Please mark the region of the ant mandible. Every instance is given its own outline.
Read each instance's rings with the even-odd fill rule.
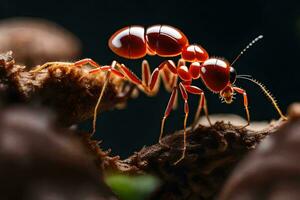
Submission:
[[[232,103],[235,92],[243,95],[245,111],[246,111],[247,123],[243,128],[250,124],[250,116],[248,106],[248,100],[246,91],[234,84],[237,78],[249,80],[259,86],[267,97],[269,98],[282,119],[286,119],[270,92],[259,82],[248,75],[237,75],[235,70],[232,66],[246,50],[264,36],[259,36],[249,43],[234,60],[231,64],[226,60],[219,58],[209,58],[208,54],[204,48],[197,44],[189,44],[187,37],[179,30],[171,26],[165,25],[155,25],[146,29],[141,26],[129,26],[121,29],[114,33],[109,40],[108,45],[113,52],[122,57],[130,59],[137,59],[142,58],[147,55],[158,55],[162,57],[173,57],[181,55],[177,67],[172,60],[167,60],[161,63],[151,74],[148,62],[145,59],[142,64],[142,79],[138,78],[132,71],[123,64],[113,61],[110,66],[101,66],[91,59],[85,59],[75,62],[73,66],[80,67],[87,64],[97,67],[89,72],[96,73],[100,71],[107,71],[105,84],[104,84],[94,111],[93,134],[96,129],[96,119],[98,108],[111,74],[127,79],[138,86],[138,88],[150,96],[156,94],[159,88],[159,78],[161,74],[166,89],[171,92],[171,95],[162,120],[159,141],[161,145],[165,122],[176,102],[178,90],[179,90],[184,101],[184,109],[185,115],[184,122],[183,147],[182,156],[173,164],[176,164],[184,159],[186,151],[186,128],[189,112],[188,97],[188,93],[200,96],[199,104],[197,110],[194,120],[193,127],[194,127],[199,118],[202,108],[210,125],[212,124],[209,119],[205,96],[203,90],[196,86],[192,85],[192,80],[201,79],[206,87],[214,93],[218,93],[222,99],[228,104]],[[191,64],[187,67],[186,62]],[[42,65],[39,69],[44,67]]]

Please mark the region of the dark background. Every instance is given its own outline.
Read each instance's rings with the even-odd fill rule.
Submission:
[[[102,64],[108,64],[114,59],[123,62],[139,75],[141,60],[131,61],[120,58],[112,53],[107,46],[107,40],[113,32],[125,26],[136,24],[146,26],[157,24],[168,24],[179,28],[187,35],[190,41],[199,43],[208,51],[211,56],[220,56],[232,61],[239,52],[254,38],[260,34],[264,34],[265,38],[252,48],[234,65],[239,74],[250,74],[265,84],[278,100],[281,107],[284,111],[290,103],[300,100],[299,90],[300,82],[298,77],[300,70],[299,60],[300,52],[300,5],[295,1],[264,1],[260,0],[244,1],[186,1],[155,1],[128,1],[124,0],[98,1],[94,0],[76,1],[23,1],[1,0],[0,7],[0,19],[11,17],[21,16],[46,18],[59,24],[71,31],[80,38],[83,44],[83,57],[90,57]],[[149,145],[157,141],[160,127],[160,121],[170,95],[162,88],[157,97],[151,98],[142,94],[136,99],[129,101],[127,109],[103,113],[98,117],[97,138],[101,138],[105,147],[111,147],[114,154],[119,154],[124,157],[145,145]],[[269,120],[279,117],[272,106],[257,87],[251,83],[242,80],[236,83],[248,91],[251,116],[253,120]],[[232,113],[244,116],[244,110],[240,95],[232,105],[221,104],[217,95],[206,90],[207,99],[210,113]],[[166,133],[182,128],[183,116],[182,104],[179,104],[179,109],[172,113],[166,125]],[[156,57],[147,57],[153,69],[163,59]],[[191,112],[191,122],[198,98],[191,98],[190,104]],[[85,123],[82,128],[88,130],[91,123]],[[195,84],[205,88],[198,80]]]

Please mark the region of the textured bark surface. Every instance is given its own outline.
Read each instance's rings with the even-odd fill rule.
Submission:
[[[5,90],[10,94],[8,94],[10,102],[14,101],[35,103],[39,103],[54,110],[57,114],[58,120],[61,124],[68,125],[86,120],[92,117],[95,105],[98,98],[106,77],[104,72],[91,75],[87,72],[91,69],[89,67],[77,68],[67,63],[49,65],[47,68],[35,73],[29,71],[23,66],[16,65],[11,52],[7,52],[6,54],[0,54],[0,90]],[[118,107],[123,107],[129,97],[131,96],[134,86],[124,80],[112,75],[106,89],[100,106],[101,110],[106,110]]]
[[[220,191],[229,175],[241,159],[256,147],[266,136],[271,134],[279,128],[283,122],[279,121],[270,124],[268,128],[260,131],[252,131],[245,129],[241,129],[230,124],[226,124],[222,122],[218,122],[211,127],[198,126],[193,130],[189,129],[187,138],[188,144],[186,158],[175,166],[174,163],[181,155],[181,150],[183,139],[183,131],[179,131],[164,138],[163,142],[170,147],[167,147],[156,144],[152,146],[146,147],[135,153],[126,160],[121,160],[117,157],[110,157],[98,152],[100,158],[105,160],[99,167],[107,171],[117,171],[122,173],[135,174],[139,174],[143,173],[152,174],[158,177],[162,180],[162,185],[150,199],[174,200],[191,199],[214,199]],[[93,145],[94,152],[97,152],[95,145]]]

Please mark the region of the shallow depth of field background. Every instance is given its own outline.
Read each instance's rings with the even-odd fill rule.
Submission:
[[[191,1],[187,0],[183,1],[158,1],[154,0],[148,1],[139,0],[135,1],[116,0],[106,1],[99,0],[71,1],[40,1],[36,2],[9,0],[1,0],[0,7],[0,19],[19,16],[36,17],[44,18],[56,22],[75,34],[83,42],[83,53],[82,58],[89,57],[102,64],[107,64],[115,59],[127,65],[140,76],[140,65],[142,60],[130,61],[114,55],[107,46],[107,40],[113,32],[125,26],[132,25],[142,25],[146,27],[155,24],[168,24],[179,28],[187,35],[191,43],[199,43],[213,56],[224,57],[230,61],[254,38],[260,34],[264,34],[264,39],[248,50],[234,66],[239,74],[250,74],[265,84],[278,100],[281,107],[284,111],[290,103],[300,100],[299,90],[300,84],[299,76],[300,72],[299,58],[300,54],[300,3],[289,1],[265,1],[260,0],[246,1],[205,1],[199,0]],[[130,100],[126,109],[102,113],[98,119],[97,138],[102,139],[105,147],[113,149],[113,154],[120,154],[123,158],[145,145],[150,145],[157,141],[159,133],[161,119],[170,95],[162,87],[157,97],[151,98],[141,94],[139,98]],[[257,86],[244,80],[240,80],[235,83],[248,91],[251,116],[253,120],[270,120],[279,116]],[[221,104],[218,96],[206,90],[202,82],[198,80],[193,83],[205,89],[210,113],[232,113],[244,116],[244,110],[241,96],[238,96],[232,105]],[[164,130],[169,133],[182,128],[184,114],[180,100],[178,110],[172,112]],[[190,123],[193,119],[193,114],[197,106],[198,98],[190,96]],[[156,57],[147,57],[153,69],[164,59]],[[91,123],[87,122],[81,126],[82,129],[89,130]]]

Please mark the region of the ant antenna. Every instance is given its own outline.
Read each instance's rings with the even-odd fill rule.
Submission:
[[[231,66],[239,59],[241,55],[242,55],[254,44],[259,40],[263,38],[263,35],[260,35],[258,36],[247,45],[240,53],[234,60],[231,64]]]
[[[265,85],[255,79],[254,79],[251,77],[243,76],[237,77],[240,79],[244,79],[250,81],[259,86],[268,99],[270,100],[274,107],[277,111],[282,119],[285,120],[288,118],[283,114],[278,105],[276,100],[269,90],[267,89]]]

